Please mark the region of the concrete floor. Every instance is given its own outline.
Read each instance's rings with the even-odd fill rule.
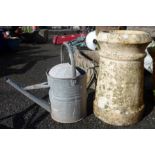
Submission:
[[[36,129],[34,128],[43,129],[70,129],[68,128],[75,129],[104,129],[135,128],[139,128],[143,129],[147,128],[152,129],[150,128],[155,128],[155,112],[154,103],[152,98],[152,94],[150,90],[151,84],[151,77],[147,72],[145,75],[145,97],[146,111],[142,120],[138,123],[134,125],[126,127],[122,127],[112,126],[105,123],[96,118],[92,112],[92,107],[93,95],[92,97],[93,92],[89,93],[89,98],[88,102],[89,108],[89,113],[87,117],[80,121],[76,123],[70,124],[64,124],[58,123],[52,120],[49,113],[24,96],[6,83],[5,82],[5,77],[8,77],[15,81],[19,84],[23,86],[39,83],[46,81],[45,71],[49,69],[60,62],[59,51],[60,53],[60,46],[56,46],[51,44],[44,44],[40,45],[36,44],[35,45],[29,44],[22,44],[19,51],[15,53],[11,52],[0,53],[0,128],[31,128]],[[31,92],[37,96],[41,98],[47,99],[48,90],[35,90]]]

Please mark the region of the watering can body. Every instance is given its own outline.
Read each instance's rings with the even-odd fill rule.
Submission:
[[[58,122],[65,123],[71,123],[76,122],[80,120],[84,117],[85,117],[87,112],[86,103],[86,98],[87,94],[86,89],[86,74],[82,74],[74,79],[64,79],[51,77],[48,73],[47,75],[48,83],[50,87],[49,92],[49,98],[51,106],[51,115],[52,119]]]

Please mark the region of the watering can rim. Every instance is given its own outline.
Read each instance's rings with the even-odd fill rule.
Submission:
[[[81,77],[86,76],[86,74],[84,70],[83,69],[84,73],[85,74],[81,74],[75,77],[69,78],[60,78],[54,77],[49,74],[49,71],[50,69],[46,71],[46,75],[49,77],[53,78],[54,79],[67,80],[74,80],[78,78],[83,78]]]

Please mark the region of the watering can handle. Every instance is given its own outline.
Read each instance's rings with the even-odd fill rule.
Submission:
[[[72,77],[75,78],[76,76],[75,62],[73,51],[72,51],[70,46],[68,45],[70,44],[64,43],[63,44],[61,47],[60,55],[61,61],[62,64],[64,60],[63,49],[62,51],[64,45],[67,49],[71,63],[72,69]]]

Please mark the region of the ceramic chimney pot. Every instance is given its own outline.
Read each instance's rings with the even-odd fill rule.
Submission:
[[[143,94],[144,70],[144,65],[145,49],[150,41],[151,43],[151,38],[149,34],[145,32],[141,31],[123,30],[115,30],[108,32],[99,32],[97,39],[101,49],[99,52],[100,56],[99,69],[99,76],[98,76],[96,92],[94,103],[94,113],[96,117],[105,122],[112,125],[123,126],[133,124],[137,122],[142,118],[144,109]]]

